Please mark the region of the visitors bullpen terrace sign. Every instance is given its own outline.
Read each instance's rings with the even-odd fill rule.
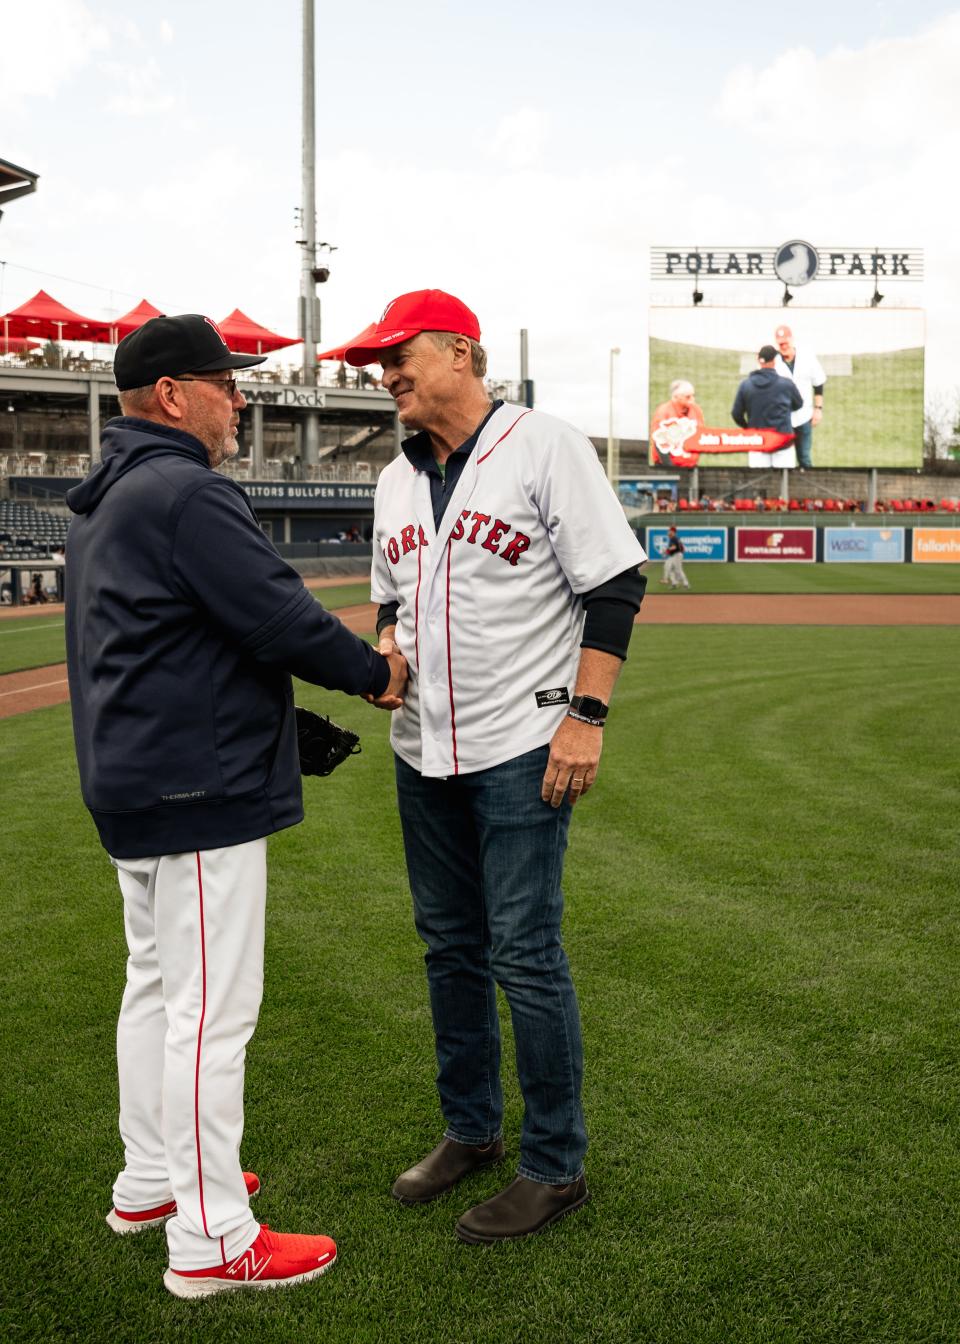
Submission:
[[[860,279],[918,281],[923,279],[923,249],[909,249],[841,246],[835,247],[818,247],[806,241],[794,239],[774,247],[651,247],[651,279],[658,280],[726,279],[779,281],[795,289],[816,279],[853,280]]]

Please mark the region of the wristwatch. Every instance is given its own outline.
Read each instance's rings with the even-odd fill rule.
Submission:
[[[570,703],[569,716],[579,721],[588,723],[594,726],[603,727],[610,707],[598,698],[584,695],[574,695]]]

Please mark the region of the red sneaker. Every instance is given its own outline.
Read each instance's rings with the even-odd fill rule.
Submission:
[[[128,1212],[113,1208],[106,1217],[107,1224],[118,1234],[125,1235],[161,1225],[169,1218],[175,1215],[177,1210],[176,1201],[172,1201],[148,1210],[136,1212]],[[243,1172],[248,1197],[252,1198],[260,1192],[260,1182],[258,1176],[251,1172]]]
[[[257,1239],[229,1264],[196,1270],[175,1270],[169,1267],[164,1274],[164,1284],[173,1295],[183,1298],[200,1298],[223,1291],[241,1288],[265,1289],[299,1284],[317,1277],[334,1265],[337,1253],[336,1243],[330,1237],[280,1233],[272,1232],[267,1224],[262,1224]]]

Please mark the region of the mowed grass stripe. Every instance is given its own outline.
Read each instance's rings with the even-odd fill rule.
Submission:
[[[63,619],[37,625],[27,616],[21,620],[13,618],[4,621],[0,627],[0,675],[12,672],[62,663],[65,657]]]
[[[22,621],[11,619],[0,624],[0,675],[64,662],[65,656],[63,618],[35,626],[26,616]],[[369,601],[369,582],[362,582],[315,590],[314,595],[329,611]]]
[[[756,562],[722,563],[684,559],[684,568],[692,587],[700,593],[766,593],[781,594],[806,593],[884,593],[910,595],[960,593],[960,564],[897,564]],[[652,560],[647,567],[650,593],[657,591],[664,565]]]
[[[960,632],[952,629],[638,628],[606,731],[600,783],[575,814],[566,878],[566,942],[580,993],[587,1053],[590,1206],[543,1238],[487,1250],[458,1245],[451,1230],[457,1214],[512,1174],[521,1114],[505,1024],[508,1165],[423,1210],[404,1210],[388,1197],[393,1176],[440,1137],[422,949],[412,929],[384,716],[357,701],[299,685],[296,699],[361,732],[364,751],[329,779],[305,781],[308,821],[272,839],[264,1009],[248,1055],[245,1160],[265,1181],[256,1212],[277,1228],[333,1233],[342,1253],[334,1273],[297,1291],[212,1301],[190,1315],[162,1290],[163,1237],[113,1238],[102,1222],[119,1158],[112,1040],[125,958],[116,881],[77,796],[66,706],[5,724],[3,771],[19,783],[0,835],[6,968],[3,1159],[12,1239],[6,1268],[11,1337],[140,1338],[477,1342],[532,1340],[734,1344],[953,1341],[960,1335],[960,1306],[953,1288],[960,1255],[960,1126],[957,1113],[958,947],[953,853],[957,764],[947,728],[955,713]]]
[[[845,593],[946,594],[960,593],[960,565],[826,564],[759,563],[727,564],[687,561],[685,567],[693,589],[699,593],[785,593]],[[64,661],[63,621],[28,630],[26,622],[9,621],[0,626],[0,674],[50,665]],[[330,611],[369,602],[369,585],[366,581],[313,590],[315,598]],[[663,566],[658,562],[650,562],[647,569],[650,593],[659,592]],[[18,639],[2,638],[14,625]]]

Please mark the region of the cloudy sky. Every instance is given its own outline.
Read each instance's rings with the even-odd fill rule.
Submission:
[[[317,0],[318,238],[336,244],[330,282],[322,288],[324,344],[348,338],[404,290],[432,286],[453,290],[478,311],[494,374],[518,377],[520,328],[527,327],[539,405],[598,435],[607,430],[609,350],[619,346],[615,428],[626,438],[645,434],[650,244],[777,244],[798,236],[816,244],[925,248],[925,287],[900,295],[927,308],[928,395],[945,396],[960,386],[960,250],[957,246],[960,7],[931,0],[811,0],[794,7],[691,0],[682,8],[583,0],[490,0],[478,7],[433,0],[330,5]],[[166,311],[204,311],[218,319],[237,306],[276,330],[295,335],[299,264],[293,213],[300,200],[300,0],[215,5],[191,0],[0,0],[0,156],[42,174],[37,194],[8,206],[0,223],[0,313],[42,288],[95,318],[123,312],[144,295]],[[778,303],[779,290],[753,290],[748,297]]]

